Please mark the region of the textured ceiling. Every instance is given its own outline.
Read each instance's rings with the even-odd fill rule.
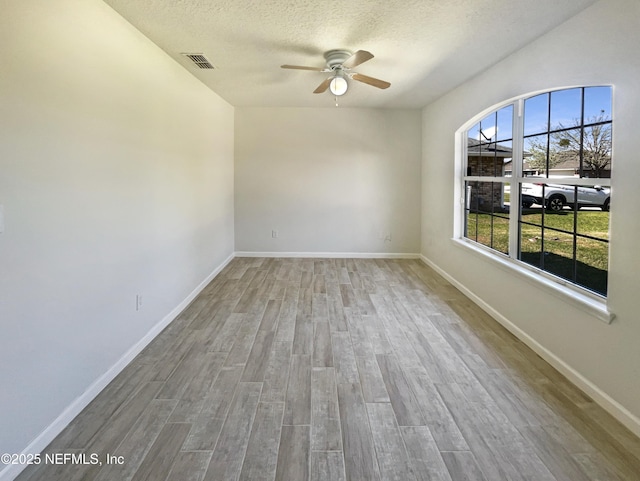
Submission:
[[[328,91],[323,94],[311,93],[329,74],[319,72],[281,69],[282,64],[324,67],[323,53],[329,49],[368,50],[376,57],[357,67],[355,71],[392,82],[390,88],[382,90],[351,80],[349,91],[339,102],[342,107],[420,108],[592,4],[595,0],[329,0],[313,2],[301,0],[104,0],[108,4],[204,83],[234,106],[271,107],[332,107],[335,101]],[[204,53],[216,69],[200,70],[179,54],[184,53]]]

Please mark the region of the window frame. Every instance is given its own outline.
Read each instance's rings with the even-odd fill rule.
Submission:
[[[522,95],[503,101],[484,110],[465,123],[456,133],[455,148],[454,224],[453,242],[466,250],[470,250],[495,263],[500,268],[516,274],[523,279],[544,290],[567,301],[604,322],[610,323],[615,316],[608,307],[607,296],[599,294],[587,288],[520,260],[521,187],[522,183],[531,183],[532,177],[524,176],[522,159],[525,143],[525,131],[524,106],[527,99],[540,95],[568,89],[598,87],[609,87],[612,93],[611,108],[611,125],[613,125],[613,101],[614,87],[610,85],[581,85],[542,90]],[[510,184],[510,203],[514,206],[514,197],[518,209],[509,209],[509,244],[508,255],[466,237],[467,221],[467,203],[466,188],[467,182],[480,182],[504,184]],[[513,105],[513,121],[511,137],[512,149],[511,174],[498,177],[467,175],[468,143],[468,132],[484,118],[510,105]],[[611,189],[611,178],[553,177],[553,184],[584,186],[605,185]],[[609,233],[607,271],[610,267],[610,242],[611,222],[609,221]],[[581,128],[585,128],[583,117]],[[611,157],[613,158],[613,141]]]

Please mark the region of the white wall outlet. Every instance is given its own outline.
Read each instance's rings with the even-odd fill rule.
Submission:
[[[137,294],[136,297],[136,311],[140,311],[142,309],[143,303],[143,299],[141,294]]]
[[[278,230],[272,230],[271,236],[273,237],[271,238],[278,238]]]

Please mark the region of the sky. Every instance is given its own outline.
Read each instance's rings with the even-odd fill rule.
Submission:
[[[551,103],[550,121],[552,130],[561,126],[568,127],[577,123],[581,117],[581,87],[553,92],[549,94],[542,94],[525,100],[525,119],[524,132],[525,136],[542,133],[547,130],[548,107]],[[603,87],[591,87],[585,88],[584,109],[585,124],[590,119],[602,113],[610,119],[611,115],[611,87],[605,86]]]

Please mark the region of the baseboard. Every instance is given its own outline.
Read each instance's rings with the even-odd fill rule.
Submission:
[[[260,252],[239,251],[235,252],[235,257],[267,257],[272,258],[276,257],[281,258],[361,258],[370,259],[374,258],[389,259],[419,259],[421,254],[411,253],[370,253],[348,252]]]
[[[588,395],[599,405],[637,436],[640,437],[640,419],[564,361],[533,338],[509,320],[463,285],[432,261],[421,254],[419,258],[427,265],[432,268],[463,293],[488,314],[562,374],[570,381]]]
[[[51,442],[133,359],[192,302],[195,298],[229,263],[236,256],[232,254],[217,267],[177,306],[158,323],[148,331],[146,335],[134,345],[106,372],[101,376],[80,396],[75,400],[39,435],[23,450],[21,454],[33,454],[42,452]],[[0,481],[12,481],[25,469],[27,465],[7,465],[0,473]]]

